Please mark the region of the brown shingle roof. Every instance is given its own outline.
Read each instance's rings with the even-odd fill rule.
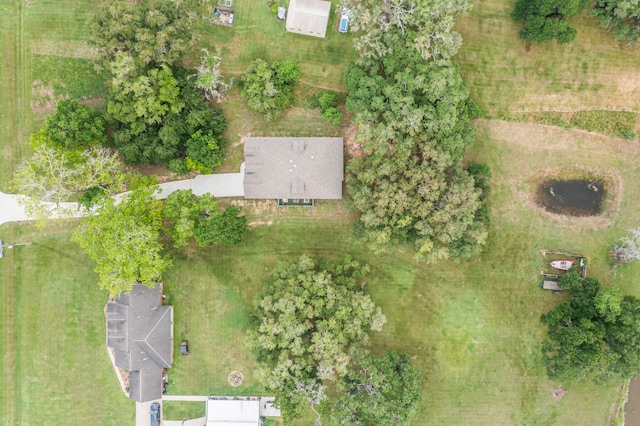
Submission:
[[[249,137],[244,140],[245,165],[244,186],[245,198],[262,199],[288,198],[313,199],[342,199],[342,184],[344,176],[343,142],[342,138],[326,138],[318,137],[306,138],[284,137]]]

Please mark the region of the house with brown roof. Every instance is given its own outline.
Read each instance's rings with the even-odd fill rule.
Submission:
[[[318,199],[334,200],[341,199],[344,176],[343,138],[307,137],[247,137],[244,141],[245,167],[243,184],[244,188],[244,198],[249,199]]]

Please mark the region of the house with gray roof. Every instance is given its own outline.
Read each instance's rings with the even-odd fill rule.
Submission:
[[[173,357],[173,313],[172,306],[162,306],[162,283],[158,283],[153,289],[139,284],[134,285],[130,292],[118,294],[113,302],[109,302],[106,307],[107,325],[107,346],[114,349],[115,365],[129,372],[129,398],[139,402],[144,402],[161,398],[162,394],[162,368],[170,368]]]
[[[344,176],[343,138],[305,137],[301,138],[291,137],[247,137],[244,141],[245,169],[243,182],[245,199],[341,199]]]
[[[323,38],[326,36],[326,31],[328,23],[331,5],[330,1],[318,0],[290,0],[287,14],[286,25],[286,30],[289,32]]]

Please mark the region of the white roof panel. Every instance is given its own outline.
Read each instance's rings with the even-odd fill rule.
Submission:
[[[207,401],[207,426],[259,426],[260,418],[259,407],[260,409],[260,400],[221,400],[211,399]]]

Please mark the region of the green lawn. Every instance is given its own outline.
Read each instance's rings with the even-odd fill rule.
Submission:
[[[184,385],[195,392],[249,394],[261,390],[251,377],[252,358],[242,343],[243,335],[250,323],[251,301],[268,280],[275,262],[302,254],[335,259],[348,254],[373,266],[368,285],[377,303],[381,305],[389,320],[383,331],[374,338],[373,349],[378,352],[392,348],[407,350],[423,373],[425,402],[412,424],[568,424],[605,425],[618,383],[602,386],[590,384],[559,383],[547,379],[540,358],[540,343],[545,331],[539,322],[539,316],[567,297],[539,289],[540,249],[551,249],[582,253],[590,257],[590,272],[604,283],[621,285],[625,292],[640,295],[636,285],[640,270],[637,265],[619,269],[614,279],[607,258],[608,247],[629,227],[637,223],[640,201],[624,194],[638,193],[638,146],[600,136],[536,125],[481,121],[479,142],[472,156],[492,165],[492,226],[487,249],[481,256],[460,264],[449,262],[427,265],[415,263],[407,250],[396,250],[384,256],[373,256],[352,238],[349,218],[338,204],[320,204],[318,209],[278,209],[267,203],[246,203],[250,221],[264,223],[251,229],[244,244],[233,248],[193,249],[175,255],[175,265],[166,278],[167,291],[176,307],[175,330],[189,339],[195,358],[178,358],[170,375],[176,383],[170,393],[181,393]],[[577,165],[620,174],[624,184],[622,201],[618,210],[607,212],[603,220],[557,221],[526,202],[539,170]],[[246,384],[235,390],[225,382],[228,372],[237,369],[246,374]],[[553,401],[552,387],[562,384],[569,390],[562,402]]]
[[[339,16],[336,12],[340,0],[330,0],[333,4],[325,39],[287,33],[284,21],[278,21],[268,8],[266,0],[236,0],[233,5],[238,15],[232,28],[207,24],[202,25],[199,32],[201,36],[200,44],[213,53],[217,47],[221,47],[223,72],[232,73],[239,76],[254,59],[261,58],[270,61],[291,59],[300,64],[302,72],[301,82],[315,86],[335,90],[344,90],[344,71],[357,57],[351,43],[353,34],[342,34],[337,31]]]
[[[84,425],[88,424],[115,425],[134,424],[134,403],[123,394],[119,386],[105,347],[105,319],[103,311],[107,296],[106,292],[98,290],[96,283],[97,277],[79,247],[69,239],[70,227],[54,225],[44,231],[28,225],[18,226],[3,225],[0,234],[5,243],[31,242],[31,245],[5,249],[4,258],[0,259],[0,296],[3,302],[0,308],[0,321],[2,325],[0,351],[3,355],[0,394],[0,418],[3,424],[46,425]]]
[[[413,261],[409,250],[402,248],[376,257],[351,237],[352,216],[341,203],[319,203],[314,209],[276,208],[273,202],[244,202],[252,227],[244,243],[238,247],[190,248],[172,252],[175,266],[165,275],[165,291],[174,310],[175,362],[169,373],[169,394],[265,394],[253,375],[255,360],[243,342],[251,324],[252,300],[268,282],[275,263],[301,254],[336,259],[349,255],[372,266],[368,287],[390,322],[374,337],[372,349],[378,353],[393,347],[409,352],[423,374],[425,401],[412,425],[605,424],[618,386],[564,383],[569,392],[561,402],[554,401],[550,391],[558,384],[547,379],[540,358],[540,342],[545,332],[538,317],[568,296],[538,289],[539,250],[552,249],[582,253],[590,257],[590,272],[606,285],[618,284],[628,293],[640,296],[638,264],[611,271],[607,256],[610,245],[630,227],[639,226],[640,150],[636,143],[535,124],[479,120],[479,140],[469,157],[489,163],[492,169],[492,223],[487,248],[482,255],[462,263],[419,264]],[[35,244],[8,250],[0,261],[0,284],[3,364],[0,416],[7,424],[133,424],[133,403],[122,395],[106,353],[103,308],[107,293],[98,290],[91,263],[68,238],[72,228],[55,225],[42,231],[27,225],[0,226],[0,237],[7,242],[29,241]],[[523,111],[638,110],[638,49],[617,47],[586,15],[577,18],[578,38],[569,46],[534,46],[527,51],[517,36],[518,25],[509,20],[511,1],[477,0],[473,11],[457,25],[466,40],[458,59],[474,99],[493,117]],[[40,80],[56,96],[102,97],[102,83],[90,70],[86,20],[94,5],[90,0],[41,1],[29,8],[22,0],[10,3],[8,11],[0,10],[0,118],[0,189],[4,190],[15,163],[28,154],[28,135],[41,124],[47,110],[33,109],[33,81]],[[293,59],[302,65],[301,97],[323,88],[343,91],[343,71],[355,57],[348,36],[336,32],[337,18],[333,13],[326,41],[287,33],[261,1],[236,0],[237,19],[235,28],[201,25],[201,45],[212,50],[221,43],[224,71],[237,77],[256,56],[270,60]],[[531,206],[528,199],[538,171],[578,165],[612,173],[620,178],[620,206],[594,221],[558,220]],[[244,106],[237,85],[222,106],[227,117],[228,159],[220,170],[236,170],[242,159],[242,135],[339,135],[344,129],[324,123],[317,111],[305,110],[302,99],[278,121],[266,122]],[[169,403],[167,410],[172,419],[202,413],[198,407]],[[232,389],[226,376],[235,369],[244,373],[244,385]],[[189,339],[191,355],[179,356],[178,345],[181,338]]]
[[[510,18],[515,2],[503,0],[474,0],[472,11],[455,25],[463,37],[463,45],[456,60],[460,65],[472,96],[485,111],[493,115],[503,111],[569,111],[599,109],[640,111],[640,79],[636,78],[640,64],[640,46],[621,46],[613,40],[611,33],[601,30],[587,11],[569,20],[578,33],[576,39],[568,45],[560,46],[554,44],[534,45],[527,49],[524,42],[519,39],[517,34],[522,26]]]

